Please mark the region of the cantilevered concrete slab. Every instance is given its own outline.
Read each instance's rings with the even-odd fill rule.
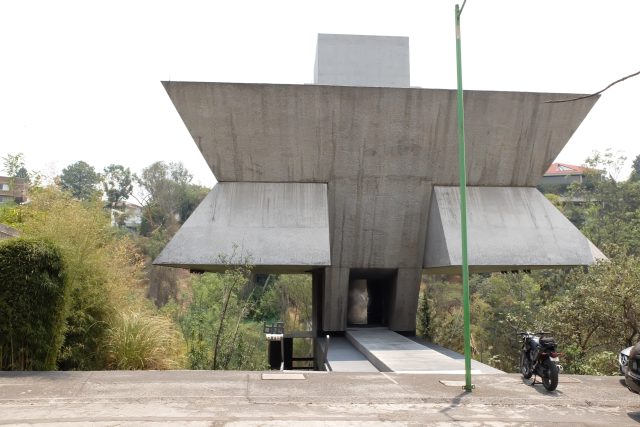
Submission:
[[[164,82],[164,87],[218,181],[286,182],[325,182],[343,180],[384,178],[388,181],[409,179],[441,185],[458,185],[457,162],[456,91],[436,89],[350,87],[306,85]],[[569,103],[544,104],[548,99],[564,99],[580,96],[575,94],[473,91],[465,91],[465,114],[468,166],[468,184],[472,186],[535,186],[549,165],[560,152],[597,100],[593,97]]]
[[[376,368],[383,372],[435,374],[465,374],[464,355],[436,346],[431,346],[427,344],[421,344],[385,328],[367,328],[355,329],[346,330],[346,337],[359,351],[363,353]],[[472,374],[504,374],[504,372],[476,361],[472,361]]]
[[[535,188],[525,187],[467,187],[468,216],[467,220],[469,241],[468,252],[470,272],[511,270],[514,264],[520,269],[545,268],[588,265],[606,257],[584,237],[569,220],[565,217]],[[461,262],[460,211],[459,187],[434,186],[429,217],[424,268],[433,273],[457,273]]]
[[[209,271],[221,271],[228,262],[237,262],[249,255],[251,264],[259,269],[276,266],[285,271],[297,271],[330,264],[327,195],[325,184],[299,183],[218,183],[180,229],[155,260],[155,264]],[[233,254],[237,255],[236,259],[227,259]]]

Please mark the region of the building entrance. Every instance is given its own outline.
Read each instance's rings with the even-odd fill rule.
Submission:
[[[349,276],[349,294],[347,318],[347,326],[388,326],[390,298],[393,289],[396,285],[397,270],[393,269],[351,269]]]

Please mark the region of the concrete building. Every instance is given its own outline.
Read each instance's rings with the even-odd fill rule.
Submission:
[[[12,178],[4,176],[0,176],[0,203],[4,202],[13,201],[17,203],[23,203],[27,201],[27,192],[28,184],[25,178]]]
[[[400,332],[413,333],[422,272],[457,273],[461,263],[455,90],[413,88],[409,86],[409,40],[402,37],[319,35],[318,40],[314,85],[164,82],[164,88],[219,182],[155,260],[155,264],[203,271],[220,271],[226,267],[218,255],[232,253],[235,245],[251,257],[258,272],[310,272],[313,276],[316,332],[341,333],[351,324],[378,324]],[[467,150],[469,254],[471,272],[496,271],[587,265],[603,255],[535,189],[538,181],[596,102],[596,97],[565,103],[544,104],[547,99],[573,98],[575,94],[475,91],[465,91]]]

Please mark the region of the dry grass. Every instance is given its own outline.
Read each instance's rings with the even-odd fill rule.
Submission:
[[[184,368],[185,344],[181,334],[176,328],[172,321],[162,316],[139,312],[126,312],[120,314],[117,319],[107,332],[107,364],[110,369],[127,370],[154,369],[159,370]]]

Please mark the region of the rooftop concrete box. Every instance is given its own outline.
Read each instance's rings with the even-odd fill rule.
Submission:
[[[346,330],[350,285],[366,279],[371,321],[397,331],[414,331],[421,272],[455,272],[460,265],[456,226],[459,222],[455,190],[448,188],[458,185],[457,157],[456,92],[448,90],[397,87],[396,73],[363,87],[369,81],[361,74],[353,75],[352,86],[342,86],[339,80],[316,80],[320,85],[294,85],[164,82],[165,89],[219,183],[156,260],[158,264],[215,272],[224,267],[214,256],[235,242],[253,252],[257,271],[305,271],[313,273],[318,331],[339,332]],[[544,100],[570,98],[577,95],[515,92],[465,91],[471,254],[475,271],[497,271],[592,264],[601,255],[534,187],[595,103],[596,97],[565,103],[547,104]],[[318,67],[338,42],[351,46],[353,36],[319,36]],[[387,38],[357,36],[358,42],[388,44]],[[244,197],[233,201],[241,182]],[[273,215],[284,215],[288,220],[273,222]],[[343,71],[327,72],[327,76],[339,76]],[[271,238],[277,250],[268,249]]]
[[[409,87],[410,80],[409,37],[371,36],[353,35],[319,34],[317,45],[314,74],[314,84],[325,85],[348,86],[392,87]]]

